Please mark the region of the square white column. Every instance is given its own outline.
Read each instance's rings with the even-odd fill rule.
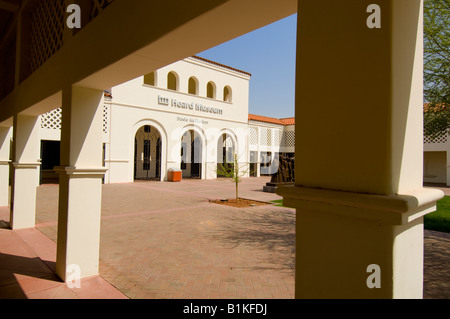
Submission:
[[[75,268],[81,272],[75,275],[84,278],[98,274],[102,185],[102,178],[106,170],[102,166],[102,121],[103,91],[78,87],[73,87],[63,92],[61,148],[61,166],[55,169],[60,175],[58,223],[56,272],[64,280],[70,279]]]
[[[12,229],[19,229],[35,227],[36,208],[36,193],[39,181],[40,156],[39,151],[40,150],[38,132],[38,116],[19,115],[14,116],[13,137],[13,159],[12,166],[13,174],[11,192],[10,217],[10,225]]]
[[[298,33],[296,101],[296,150],[295,175],[295,186],[278,188],[277,193],[283,196],[285,205],[296,208],[296,298],[422,298],[423,276],[423,216],[435,209],[435,202],[443,196],[441,191],[424,189],[422,183],[423,163],[423,57],[422,0],[383,0],[374,5],[366,1],[298,0]]]

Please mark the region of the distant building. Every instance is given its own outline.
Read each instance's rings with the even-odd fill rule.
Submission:
[[[250,164],[252,176],[256,176],[267,175],[275,173],[277,169],[277,165],[272,165],[273,160],[280,154],[290,157],[294,157],[295,147],[295,118],[285,118],[279,119],[257,115],[249,114],[249,136]]]
[[[423,175],[424,183],[450,185],[450,142],[448,133],[444,133],[432,139],[427,137],[424,138],[424,171]]]

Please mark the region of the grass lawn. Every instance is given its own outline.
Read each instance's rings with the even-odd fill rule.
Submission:
[[[445,196],[444,198],[437,202],[437,209],[435,212],[425,215],[424,220],[424,228],[429,230],[433,230],[450,233],[450,196]],[[277,206],[283,206],[283,199],[279,200],[271,201]]]
[[[425,215],[424,220],[424,228],[426,229],[440,231],[450,233],[450,196],[446,196],[437,202],[437,209],[435,212]]]
[[[272,202],[276,204],[273,206],[283,206],[283,201],[281,198],[280,200],[275,200],[270,202]]]

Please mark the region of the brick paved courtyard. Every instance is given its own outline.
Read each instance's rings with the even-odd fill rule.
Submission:
[[[100,262],[100,276],[130,298],[185,298],[189,299],[204,298],[266,298],[289,299],[294,297],[295,239],[295,210],[271,205],[251,207],[242,209],[209,203],[209,199],[230,198],[234,196],[234,185],[229,181],[207,180],[185,180],[179,183],[143,182],[131,184],[111,184],[103,186]],[[450,298],[450,272],[448,268],[450,257],[450,234],[429,231],[425,231],[424,298]],[[38,190],[36,228],[56,242],[58,185],[42,185]],[[240,185],[240,196],[263,201],[279,199],[278,195],[262,192],[262,187],[269,178],[246,178]]]
[[[215,181],[186,180],[180,183],[140,182],[132,184],[112,184],[103,186],[103,200],[101,234],[100,275],[130,298],[280,298],[285,299],[294,297],[295,231],[295,210],[269,205],[242,209],[209,203],[208,199],[233,198],[235,186],[229,181]],[[39,188],[38,199],[37,228],[53,240],[56,240],[57,185],[44,185]],[[241,183],[240,196],[265,201],[280,199],[278,195],[262,192],[262,187],[268,178],[248,179]]]

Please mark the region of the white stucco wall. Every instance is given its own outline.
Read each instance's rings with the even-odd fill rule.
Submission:
[[[109,168],[107,179],[109,183],[126,182],[132,182],[134,170],[134,139],[137,131],[144,125],[150,125],[158,129],[161,135],[162,146],[161,179],[166,181],[168,169],[174,169],[179,170],[181,161],[181,138],[186,131],[193,130],[202,138],[202,178],[215,178],[217,163],[217,145],[220,136],[225,133],[231,136],[240,162],[248,162],[248,104],[249,76],[245,74],[191,58],[187,58],[156,71],[156,81],[155,86],[145,85],[143,76],[114,87],[111,91],[113,97],[109,108],[110,143],[105,164]],[[176,72],[179,82],[178,91],[167,90],[167,73]],[[188,94],[188,80],[192,75],[198,80],[199,88],[198,95]],[[217,90],[215,99],[206,98],[206,86],[209,81],[214,81]],[[223,102],[223,89],[226,85],[232,88],[232,102]],[[196,109],[200,105],[209,108],[214,108],[214,112],[203,111]]]
[[[447,152],[443,151],[439,151],[437,152],[424,152],[424,182],[431,183],[447,183]]]
[[[442,183],[450,186],[450,156],[448,156],[448,152],[450,149],[450,141],[448,136],[443,136],[434,141],[430,141],[426,140],[424,144],[424,166],[423,179],[425,183]]]

